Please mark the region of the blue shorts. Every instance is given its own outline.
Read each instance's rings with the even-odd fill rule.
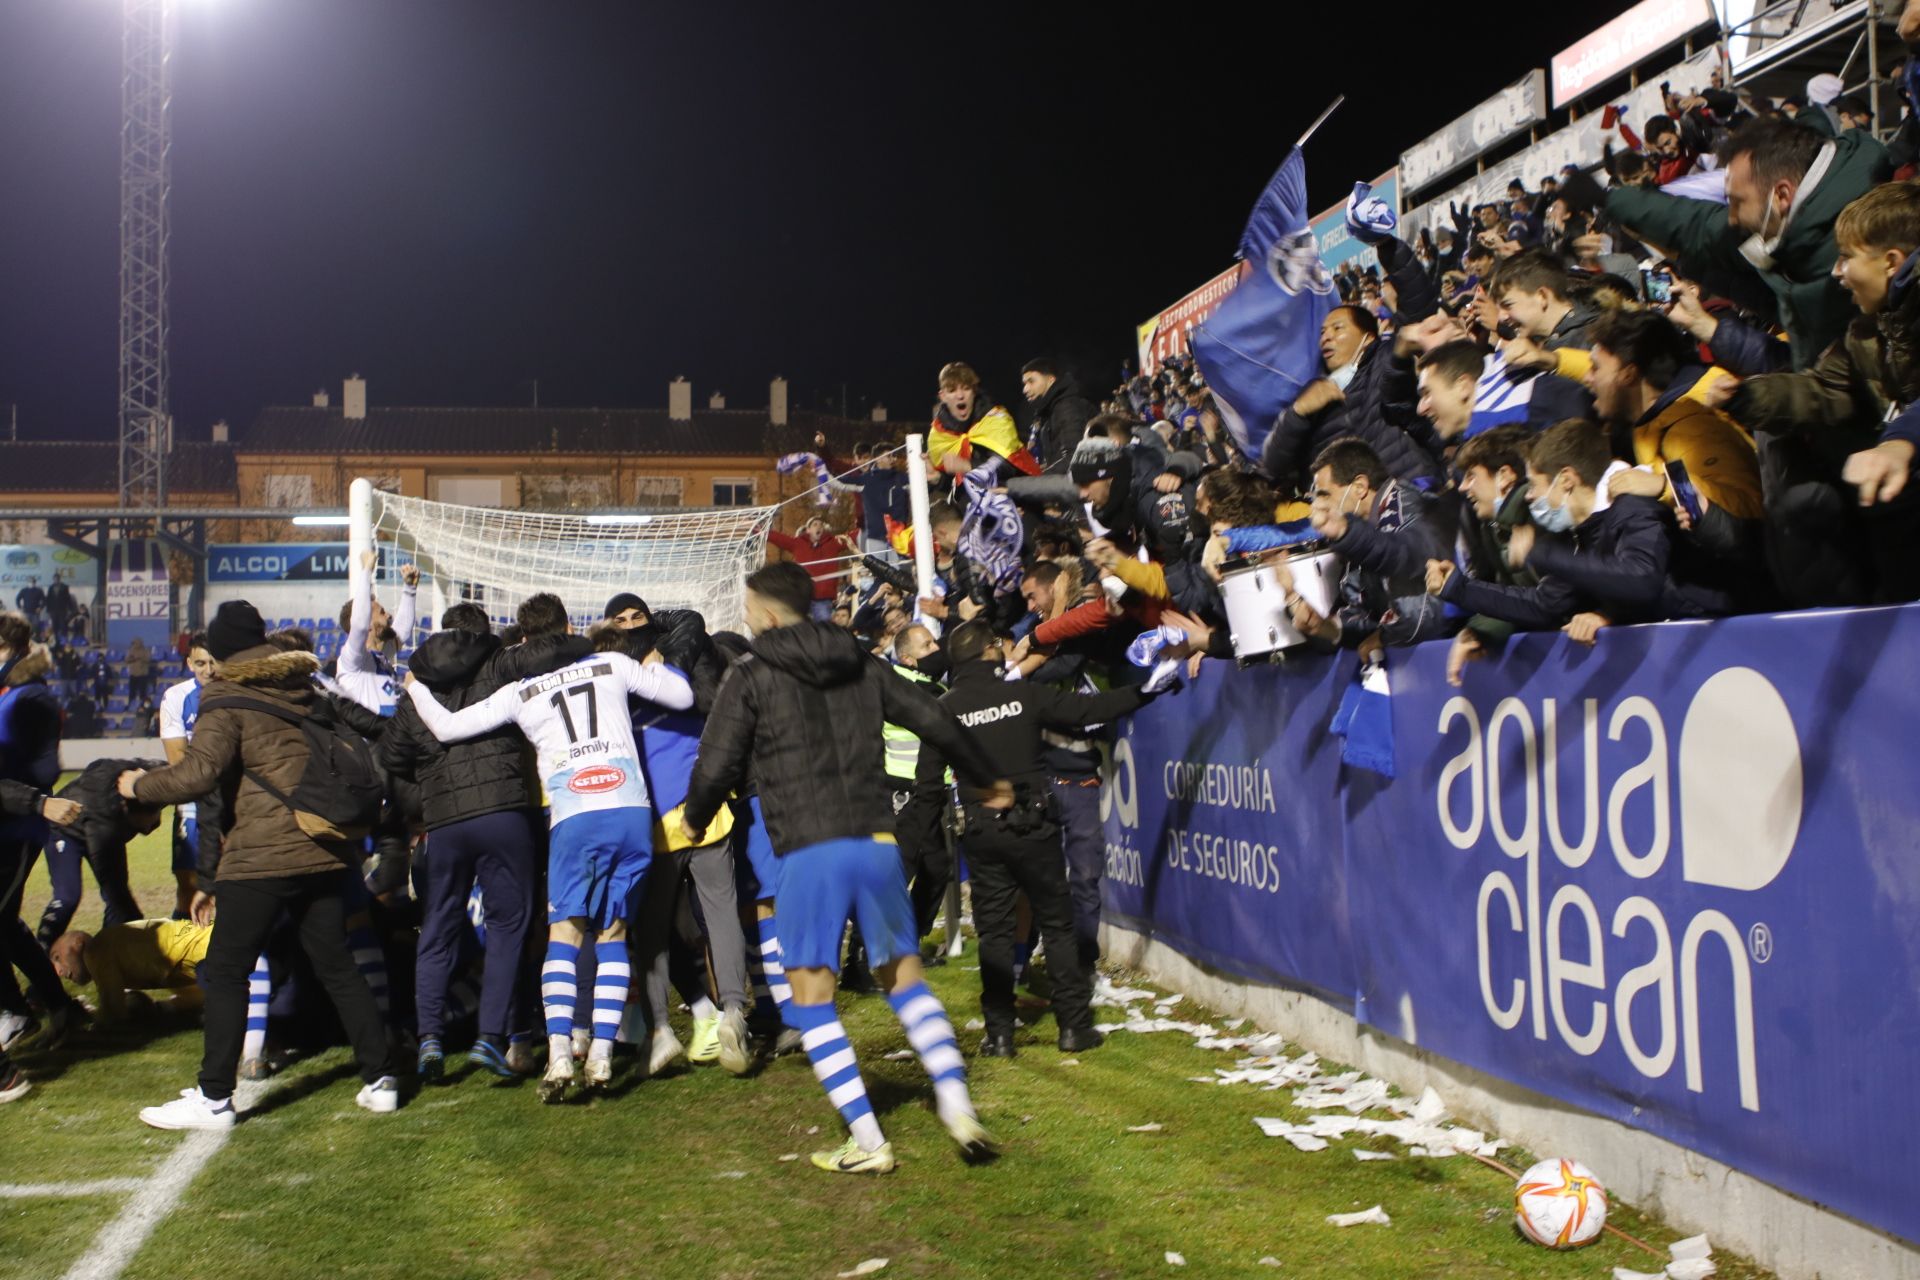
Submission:
[[[848,920],[856,918],[873,968],[919,952],[919,935],[898,847],[893,842],[870,838],[842,838],[796,849],[782,858],[775,911],[783,962],[786,968],[828,968],[838,973],[842,940]]]
[[[644,806],[590,811],[566,818],[551,831],[548,860],[548,923],[583,917],[600,929],[626,919],[629,900],[651,862],[653,810]]]
[[[757,795],[744,802],[736,801],[734,836],[736,884],[742,902],[754,902],[776,898],[780,879],[780,861],[770,844]]]

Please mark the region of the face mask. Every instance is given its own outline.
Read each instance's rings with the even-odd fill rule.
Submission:
[[[1529,514],[1535,527],[1545,532],[1560,534],[1569,533],[1574,527],[1573,515],[1569,505],[1565,504],[1556,507],[1549,504],[1546,496],[1529,500]]]
[[[1775,265],[1771,250],[1778,245],[1779,236],[1784,234],[1784,224],[1778,234],[1769,235],[1774,214],[1772,200],[1769,194],[1761,230],[1748,238],[1739,247],[1740,255],[1759,271],[1770,271]]]
[[[1343,391],[1347,390],[1357,372],[1359,359],[1357,355],[1354,360],[1336,370],[1330,371],[1327,378]]]

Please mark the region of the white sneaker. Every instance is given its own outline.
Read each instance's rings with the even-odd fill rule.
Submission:
[[[652,1037],[648,1068],[649,1075],[657,1075],[686,1054],[684,1047],[670,1027],[662,1026],[655,1029]]]
[[[20,1038],[35,1029],[37,1024],[33,1018],[8,1012],[0,1012],[0,1050],[11,1048]]]
[[[161,1106],[144,1108],[139,1113],[140,1121],[152,1127],[164,1130],[226,1130],[234,1126],[237,1116],[230,1099],[215,1103],[204,1096],[198,1087],[182,1090],[179,1097]]]
[[[400,1105],[396,1079],[391,1076],[383,1076],[374,1082],[365,1085],[356,1096],[356,1104],[367,1111],[378,1114],[394,1113]]]
[[[24,1096],[32,1087],[31,1083],[25,1075],[16,1068],[10,1068],[4,1072],[0,1072],[0,1104],[12,1102]]]
[[[752,1067],[751,1042],[744,1016],[738,1008],[730,1008],[720,1018],[717,1032],[719,1043],[718,1063],[728,1072],[737,1076],[745,1075]]]
[[[561,1102],[575,1080],[574,1060],[571,1055],[550,1054],[547,1069],[536,1091],[540,1102],[551,1104]]]

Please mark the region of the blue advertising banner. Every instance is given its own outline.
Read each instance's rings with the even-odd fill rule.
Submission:
[[[1920,1240],[1920,1214],[1901,1177],[1920,1121],[1913,1063],[1920,1062],[1920,789],[1913,784],[1920,689],[1904,676],[1920,646],[1920,607],[1797,614],[1619,629],[1588,650],[1557,636],[1518,637],[1498,661],[1469,666],[1462,689],[1445,684],[1445,645],[1395,652],[1390,669],[1397,778],[1335,768],[1323,731],[1345,677],[1338,661],[1206,674],[1196,689],[1137,714],[1117,758],[1108,828],[1112,909],[1190,954],[1242,974],[1328,990],[1347,961],[1355,1015],[1430,1051],[1662,1136],[1910,1240]],[[1283,888],[1264,902],[1228,879],[1180,871],[1165,829],[1206,828],[1215,838],[1273,849]],[[1201,802],[1150,783],[1196,763],[1230,777],[1259,763],[1272,776],[1274,806]],[[1124,822],[1128,769],[1137,821]]]
[[[208,550],[208,581],[214,583],[293,581],[345,581],[349,574],[349,544],[340,542],[317,544],[269,543],[257,544],[212,544]]]
[[[1348,931],[1343,846],[1336,825],[1341,743],[1327,728],[1352,672],[1352,661],[1313,661],[1235,670],[1213,662],[1202,680],[1122,721],[1101,803],[1108,836],[1104,912],[1216,967],[1261,981],[1301,988],[1351,1009],[1356,978]]]

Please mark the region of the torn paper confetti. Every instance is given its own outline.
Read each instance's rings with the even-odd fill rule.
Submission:
[[[1343,1228],[1357,1225],[1374,1224],[1385,1226],[1391,1225],[1390,1217],[1379,1204],[1366,1210],[1354,1213],[1328,1215],[1326,1220],[1329,1224]]]
[[[778,1157],[778,1162],[792,1162],[796,1161],[800,1158],[798,1153],[786,1153]]]
[[[745,1171],[733,1170],[718,1172],[713,1176],[717,1179],[726,1179],[733,1180],[744,1179],[747,1175]]]
[[[1665,1280],[1665,1272],[1657,1273],[1646,1273],[1622,1267],[1615,1267],[1612,1272],[1612,1280]]]
[[[1397,1159],[1393,1154],[1363,1149],[1355,1149],[1353,1153],[1356,1160],[1365,1162],[1370,1161],[1391,1161]]]
[[[1259,1259],[1257,1265],[1277,1267],[1282,1265],[1278,1258],[1269,1255]]]
[[[1161,1123],[1151,1122],[1141,1125],[1128,1127],[1125,1132],[1134,1133],[1153,1133],[1162,1131],[1164,1127]]]
[[[1167,1263],[1174,1266],[1186,1266],[1186,1261],[1184,1257],[1181,1253],[1172,1251],[1167,1251],[1164,1256]]]
[[[847,1280],[872,1274],[886,1268],[890,1260],[885,1258],[872,1258],[863,1261],[850,1270],[837,1273],[837,1280]]]
[[[1704,1259],[1711,1257],[1712,1250],[1707,1235],[1701,1234],[1677,1241],[1669,1246],[1670,1257],[1677,1261]]]
[[[883,1059],[891,1061],[905,1061],[912,1060],[917,1056],[912,1049],[903,1049],[884,1054]]]
[[[1081,1065],[1080,1061],[1076,1058],[1069,1058],[1060,1061],[1058,1065],[1065,1067],[1077,1067]]]
[[[1669,1280],[1706,1280],[1717,1273],[1716,1264],[1709,1258],[1692,1258],[1671,1262],[1667,1267],[1665,1273]]]
[[[970,1019],[965,1025],[964,1029],[970,1032],[981,1031],[985,1030],[986,1025],[983,1019]]]

